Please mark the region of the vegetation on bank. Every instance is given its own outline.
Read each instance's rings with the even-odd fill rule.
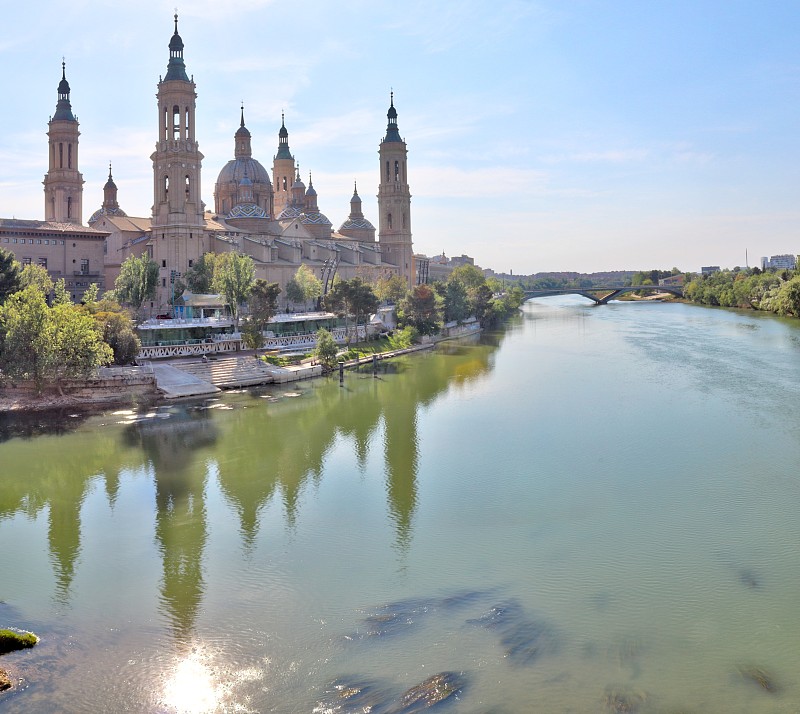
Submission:
[[[60,388],[64,380],[91,377],[99,366],[111,364],[124,365],[134,360],[141,346],[133,326],[143,317],[144,305],[156,299],[159,267],[145,255],[129,257],[122,265],[114,287],[99,298],[97,285],[90,286],[80,304],[73,304],[63,279],[54,284],[43,267],[32,265],[20,266],[9,252],[0,250],[0,377],[32,381],[40,393],[49,384]],[[289,302],[305,306],[316,301],[345,320],[347,350],[344,359],[352,359],[374,352],[406,348],[424,336],[438,334],[446,326],[451,327],[474,317],[484,327],[495,327],[518,309],[525,296],[519,284],[506,288],[497,278],[486,278],[477,267],[466,265],[454,269],[446,281],[407,288],[402,277],[381,275],[335,279],[323,298],[321,283],[305,265],[300,268],[287,287]],[[246,346],[255,350],[264,345],[264,329],[277,312],[280,289],[277,284],[255,279],[255,267],[252,258],[235,252],[203,255],[186,274],[173,276],[173,301],[188,288],[194,292],[215,292],[222,295]],[[394,304],[398,327],[383,343],[365,348],[350,348],[358,339],[358,326],[365,325],[381,304]],[[326,367],[342,356],[322,331],[316,356]]]
[[[60,389],[64,380],[90,377],[99,366],[112,363],[125,364],[134,358],[140,347],[128,311],[114,301],[106,298],[99,300],[96,284],[87,290],[82,303],[77,305],[72,302],[63,279],[53,283],[45,269],[36,265],[19,266],[15,261],[6,261],[7,255],[0,248],[0,285],[3,289],[0,295],[0,376],[13,380],[32,381],[39,393],[45,386],[53,385]]]
[[[783,316],[800,317],[800,270],[761,271],[757,268],[747,269],[735,268],[731,270],[724,270],[705,276],[695,276],[684,285],[684,297],[693,302],[707,305],[729,307],[748,308],[770,312]]]

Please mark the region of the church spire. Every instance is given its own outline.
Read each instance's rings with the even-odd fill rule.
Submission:
[[[388,119],[386,135],[383,141],[386,142],[401,142],[402,138],[400,137],[397,122],[397,112],[393,104],[393,90],[390,94],[390,107],[387,113],[387,119]]]
[[[285,126],[285,119],[283,111],[282,114],[282,124],[279,133],[279,144],[278,151],[274,158],[277,160],[293,160],[293,157],[290,151],[288,141],[288,131]]]
[[[65,75],[65,61],[62,60],[62,78],[58,86],[58,98],[56,110],[52,120],[59,121],[76,121],[71,109],[70,96],[70,86]]]
[[[251,134],[245,126],[243,104],[242,105],[240,126],[235,133],[235,158],[248,158],[252,157],[251,138]]]
[[[178,80],[188,82],[190,81],[186,73],[183,55],[184,44],[181,37],[178,33],[178,16],[176,12],[174,16],[175,28],[169,44],[170,55],[167,72],[164,81]]]
[[[113,180],[112,173],[111,163],[109,163],[109,168],[108,179],[104,187],[104,199],[102,207],[104,213],[115,214],[119,212],[119,206],[117,196],[117,186]]]

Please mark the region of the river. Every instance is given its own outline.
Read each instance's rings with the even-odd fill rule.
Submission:
[[[42,637],[35,649],[0,657],[0,665],[24,683],[0,697],[1,712],[347,712],[331,683],[370,683],[375,696],[389,702],[437,672],[457,672],[463,689],[443,710],[470,714],[542,712],[774,713],[800,711],[800,480],[800,326],[776,317],[678,304],[619,302],[596,308],[577,296],[530,301],[504,331],[381,364],[381,373],[347,373],[342,388],[335,378],[223,394],[217,399],[101,414],[4,418],[0,427],[0,625],[30,629]]]

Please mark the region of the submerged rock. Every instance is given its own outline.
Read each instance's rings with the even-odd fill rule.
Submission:
[[[740,666],[738,671],[742,678],[758,685],[763,690],[773,694],[778,692],[778,687],[772,675],[762,668],[753,666]]]
[[[648,696],[644,693],[624,688],[608,686],[606,689],[603,701],[606,708],[615,714],[635,714],[646,700]]]
[[[430,708],[457,696],[467,684],[464,675],[452,672],[441,672],[416,685],[405,692],[400,699],[399,708],[393,708],[390,714],[414,714]]]
[[[457,591],[445,597],[425,598],[411,598],[397,601],[377,607],[362,620],[358,632],[348,639],[379,638],[400,634],[407,631],[417,625],[425,617],[437,612],[451,611],[465,607],[474,603],[485,597],[487,593],[473,590]]]
[[[38,643],[39,639],[35,634],[28,632],[20,632],[8,629],[0,629],[0,655],[18,650],[32,647]]]
[[[505,655],[512,663],[521,666],[530,665],[543,655],[555,653],[558,648],[558,640],[554,629],[545,621],[532,619],[527,616],[521,604],[514,599],[494,606],[480,617],[467,622],[498,632]]]
[[[373,682],[341,678],[332,682],[313,711],[317,714],[417,714],[457,696],[463,689],[466,684],[466,678],[461,674],[450,672],[441,672],[410,688],[399,698],[388,693],[387,688]]]
[[[4,670],[0,668],[0,692],[4,691],[11,688],[13,683],[8,673]]]
[[[312,711],[322,714],[361,714],[368,712],[377,714],[387,711],[387,708],[392,701],[392,696],[373,682],[359,681],[351,681],[345,678],[340,678],[331,683],[317,707]]]

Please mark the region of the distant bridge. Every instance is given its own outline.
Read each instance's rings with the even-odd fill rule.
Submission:
[[[603,305],[622,294],[635,291],[658,292],[664,292],[683,297],[683,286],[638,285],[639,286],[613,287],[572,288],[531,290],[525,290],[525,300],[529,299],[552,296],[574,294],[583,296],[592,301],[597,305]]]

